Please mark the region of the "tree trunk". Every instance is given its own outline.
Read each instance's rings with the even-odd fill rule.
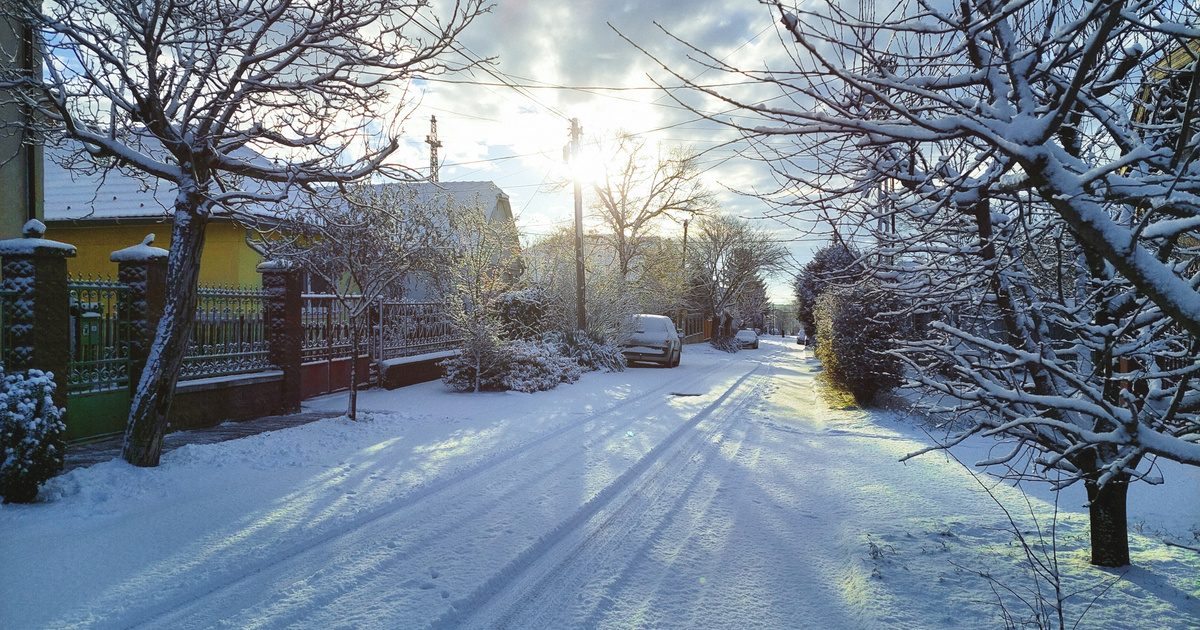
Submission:
[[[1121,567],[1130,564],[1126,507],[1128,477],[1123,475],[1110,481],[1100,488],[1092,479],[1085,482],[1089,503],[1091,546],[1091,564],[1108,567]]]
[[[356,421],[358,384],[357,365],[360,342],[357,317],[351,317],[350,323],[351,339],[350,375],[348,413],[349,420]],[[346,311],[351,311],[348,307]]]
[[[166,282],[167,290],[163,313],[150,348],[148,358],[133,398],[125,434],[123,454],[124,459],[135,466],[154,467],[159,463],[162,441],[167,425],[168,412],[175,392],[175,386],[195,316],[198,278],[207,222],[207,213],[199,193],[181,194],[175,207]]]

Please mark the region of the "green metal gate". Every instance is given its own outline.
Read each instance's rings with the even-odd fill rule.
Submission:
[[[123,432],[130,407],[130,366],[128,336],[129,332],[128,315],[129,310],[128,289],[123,283],[103,280],[71,280],[69,284],[71,311],[69,337],[71,352],[68,380],[67,440],[95,438]]]

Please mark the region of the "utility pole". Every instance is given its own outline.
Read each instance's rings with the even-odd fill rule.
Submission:
[[[436,183],[439,181],[438,166],[438,150],[442,145],[437,136],[437,122],[435,116],[431,116],[431,130],[425,141],[430,147],[430,160],[429,181]]]
[[[572,168],[573,180],[575,231],[576,283],[576,304],[577,330],[587,330],[587,324],[582,221],[582,192],[580,178],[577,170],[580,166],[578,158],[579,154],[582,131],[577,118],[571,118],[571,138],[567,148],[568,160]]]
[[[682,297],[685,301],[687,298],[687,292],[690,287],[690,279],[687,273],[687,260],[686,256],[688,235],[689,218],[684,218],[683,223],[682,254],[681,259],[681,272],[682,280],[685,292]],[[686,330],[687,316],[686,306],[681,303],[679,311],[679,326],[680,330]]]

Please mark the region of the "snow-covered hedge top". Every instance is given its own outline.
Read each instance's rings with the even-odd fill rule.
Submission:
[[[151,245],[155,239],[155,234],[149,233],[141,243],[112,252],[110,256],[110,261],[115,262],[135,262],[166,259],[169,255],[168,250]]]
[[[36,219],[31,219],[24,225],[22,238],[0,240],[0,255],[15,255],[56,254],[66,257],[73,257],[76,253],[76,246],[43,238],[46,230],[45,224]]]

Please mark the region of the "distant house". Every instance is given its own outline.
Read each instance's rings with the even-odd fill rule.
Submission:
[[[424,205],[447,208],[454,206],[479,207],[483,210],[485,218],[492,223],[508,224],[512,229],[504,230],[514,241],[505,248],[513,252],[519,252],[520,248],[509,198],[495,183],[488,181],[436,182],[425,181],[390,185],[402,186],[414,191],[415,202]],[[418,302],[437,300],[441,297],[432,280],[422,273],[411,273],[404,279],[401,293],[404,300]]]
[[[6,94],[0,93],[0,239],[17,237],[21,235],[21,228],[30,219],[41,218],[41,147],[27,143],[22,126],[26,113],[20,105],[9,101]],[[0,62],[5,69],[14,68],[32,69],[38,67],[37,57],[24,26],[0,19]]]

